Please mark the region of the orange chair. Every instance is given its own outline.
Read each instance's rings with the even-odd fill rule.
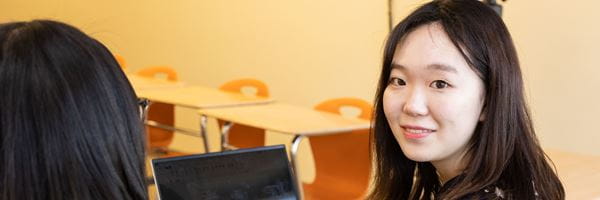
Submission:
[[[125,70],[127,69],[126,61],[125,60],[122,56],[115,54],[113,55],[122,69]]]
[[[346,132],[337,134],[318,136],[310,136],[308,137],[313,155],[315,166],[315,178],[314,182],[309,184],[303,183],[304,199],[364,199],[368,188],[371,169],[371,161],[369,151],[369,130],[358,130],[356,131]],[[372,105],[364,100],[353,98],[337,98],[320,103],[314,108],[317,110],[339,114],[341,114],[340,109],[344,107],[351,107],[358,108],[361,112],[357,117],[363,119],[370,120],[372,112]]]
[[[265,130],[238,124],[234,124],[236,125],[230,127],[227,140],[229,145],[239,148],[250,148],[255,147],[264,146],[265,140]],[[256,96],[264,97],[268,97],[269,93],[267,85],[261,81],[254,79],[239,79],[230,81],[222,85],[219,89],[223,91],[242,93],[243,88],[247,87],[256,88]],[[224,121],[219,120],[218,123],[221,128],[224,123]]]
[[[175,134],[171,131],[151,126],[147,126],[147,137],[149,142],[148,145],[149,149],[153,151],[157,151],[161,153],[167,154],[167,156],[172,156],[168,150],[168,147],[172,141]],[[174,126],[174,105],[162,103],[154,102],[148,109],[147,119],[152,120],[165,125]],[[137,75],[145,77],[153,78],[161,74],[166,74],[167,80],[172,81],[177,81],[178,79],[177,74],[175,70],[167,66],[156,66],[142,69],[137,72]]]
[[[141,76],[154,78],[155,77],[161,74],[165,74],[167,76],[167,80],[172,81],[178,81],[178,76],[176,71],[172,68],[168,66],[155,66],[151,67],[143,68],[136,73]]]

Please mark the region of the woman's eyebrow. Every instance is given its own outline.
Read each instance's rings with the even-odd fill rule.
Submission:
[[[403,65],[396,63],[392,63],[391,67],[393,68],[391,69],[397,69],[403,71],[405,70],[405,67]]]
[[[429,70],[436,70],[448,72],[458,74],[458,71],[453,67],[449,65],[437,63],[433,63],[435,64],[429,64],[426,68]]]
[[[458,70],[456,70],[456,68],[450,65],[438,63],[435,63],[427,65],[426,69],[429,70],[435,70],[448,72],[458,74]],[[400,64],[396,63],[392,63],[392,66],[390,66],[394,69],[397,69],[403,71],[407,70],[406,69],[406,67]]]

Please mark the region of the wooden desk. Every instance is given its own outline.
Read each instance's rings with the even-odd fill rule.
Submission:
[[[300,142],[305,136],[324,135],[370,128],[370,122],[366,120],[351,118],[345,118],[339,115],[315,110],[308,108],[279,103],[274,103],[270,104],[242,107],[235,107],[212,109],[203,109],[199,110],[199,114],[206,116],[228,121],[221,129],[222,149],[228,146],[227,141],[227,132],[233,123],[279,132],[287,134],[294,135],[294,139],[292,140],[290,153],[294,174],[297,174],[297,153]],[[296,177],[298,189],[302,195],[302,185],[299,177]]]
[[[183,87],[185,84],[181,82],[175,82],[166,80],[143,77],[138,75],[132,74],[125,74],[136,92],[137,93],[143,90],[164,89],[171,89],[176,88]]]
[[[155,102],[160,102],[193,109],[207,109],[243,106],[264,104],[272,102],[274,100],[268,98],[247,96],[239,93],[226,92],[213,88],[198,86],[187,86],[175,88],[158,90],[157,89],[147,90],[139,90],[137,93],[139,97],[143,97]],[[205,152],[209,152],[209,147],[206,132],[206,127],[207,121],[206,116],[201,115],[200,128],[200,135],[203,139]],[[148,121],[149,125],[185,133],[196,133],[196,132],[188,130],[162,125],[156,122]]]
[[[176,105],[193,109],[198,109],[215,108],[263,104],[272,102],[273,100],[269,98],[246,96],[240,93],[226,92],[214,88],[199,86],[187,86],[183,87],[174,88],[167,90],[141,90],[138,94],[138,96],[147,98],[153,101],[158,102]]]
[[[339,115],[315,110],[308,108],[280,103],[271,103],[271,104],[243,107],[232,107],[217,109],[200,109],[199,114],[235,123],[288,134],[297,135],[304,135],[308,136],[315,135],[319,135],[350,131],[360,129],[368,129],[370,125],[369,121],[360,119],[350,118],[345,118]]]
[[[558,175],[564,186],[567,200],[577,200],[581,199],[592,200],[600,200],[600,156],[585,155],[581,154],[564,152],[559,150],[547,149],[545,151],[556,166]]]

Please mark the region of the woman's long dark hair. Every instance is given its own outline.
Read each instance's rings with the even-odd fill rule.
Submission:
[[[65,199],[147,199],[147,191],[144,179],[145,170],[144,135],[135,93],[112,55],[104,45],[73,27],[59,22],[43,20],[0,24],[0,198],[13,200],[42,199],[60,200]]]
[[[522,76],[515,48],[510,35],[503,21],[493,10],[476,0],[436,0],[420,7],[398,24],[389,36],[385,48],[383,64],[375,102],[376,104],[373,132],[372,146],[376,162],[376,169],[373,190],[369,199],[432,199],[457,199],[481,190],[485,187],[495,185],[505,191],[505,199],[546,199],[551,200],[564,199],[564,189],[556,174],[547,161],[547,157],[541,148],[536,137],[524,96]],[[435,192],[441,188],[435,169],[431,163],[426,162],[420,163],[409,160],[403,153],[394,137],[384,114],[383,105],[383,94],[388,84],[393,56],[397,46],[401,40],[418,27],[433,23],[440,23],[455,47],[460,50],[464,58],[473,70],[478,74],[485,84],[486,95],[483,114],[485,119],[477,125],[475,132],[470,142],[469,151],[472,157],[459,181],[450,190],[444,190],[440,195]]]

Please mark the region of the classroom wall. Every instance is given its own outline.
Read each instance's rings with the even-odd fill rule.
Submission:
[[[150,0],[141,2],[128,0],[86,1],[66,0],[18,0],[0,2],[1,21],[30,19],[38,17],[59,19],[75,25],[101,40],[116,53],[124,56],[132,70],[151,65],[168,64],[180,71],[182,80],[192,84],[200,84],[216,87],[231,79],[239,77],[255,77],[265,81],[270,87],[275,98],[282,101],[310,106],[328,98],[342,96],[355,96],[371,100],[373,95],[383,37],[387,33],[384,1],[340,1],[330,0],[308,1],[290,1],[268,0],[255,1],[193,0],[172,1]]]
[[[600,25],[598,21],[600,14],[597,9],[600,5],[600,1],[588,0],[566,1],[552,0],[536,1],[509,1],[506,6],[506,19],[514,38],[525,74],[525,78],[528,85],[529,101],[533,111],[534,122],[541,140],[545,146],[577,152],[590,153],[600,155],[600,130],[594,126],[600,124],[600,67],[598,67],[598,56],[600,52]]]
[[[383,0],[372,1],[346,0],[313,0],[291,1],[269,0],[252,1],[230,0],[190,0],[170,1],[150,0],[144,1],[122,0],[88,1],[66,0],[1,0],[0,5],[0,21],[25,20],[36,18],[51,18],[71,23],[105,43],[113,52],[126,58],[130,72],[145,66],[169,64],[179,71],[182,80],[188,83],[216,87],[230,79],[241,77],[254,77],[265,81],[270,86],[272,97],[280,101],[310,107],[325,99],[343,96],[353,96],[371,101],[374,94],[384,38],[387,33],[387,2]],[[544,147],[600,155],[600,148],[596,145],[600,140],[600,131],[593,126],[600,122],[600,76],[600,70],[594,62],[600,43],[600,28],[597,21],[600,15],[596,10],[600,2],[591,0],[575,0],[567,2],[556,0],[536,0],[524,1],[510,0],[504,3],[504,18],[514,38],[525,75],[526,87],[536,129]],[[394,4],[395,23],[423,0],[396,0]],[[178,124],[194,127],[198,124],[191,111],[178,111]]]

